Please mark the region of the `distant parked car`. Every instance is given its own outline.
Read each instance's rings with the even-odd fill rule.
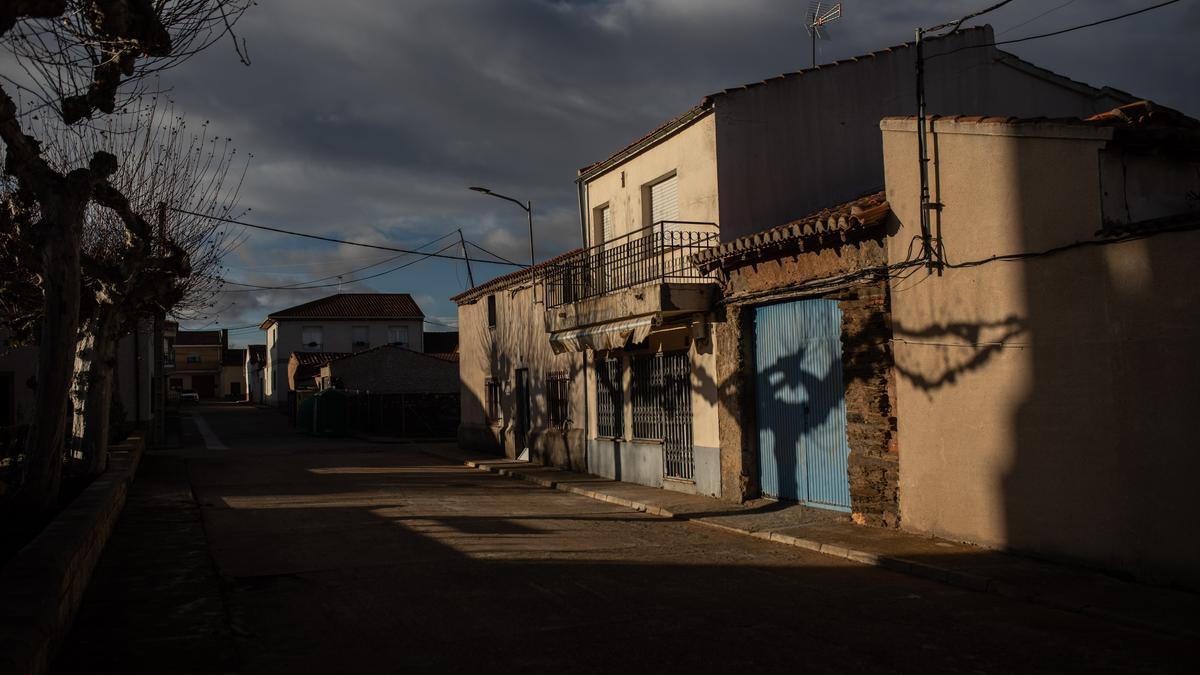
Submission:
[[[186,402],[199,402],[199,395],[195,390],[185,389],[180,392],[180,400]]]

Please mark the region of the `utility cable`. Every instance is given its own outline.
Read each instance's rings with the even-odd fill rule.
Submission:
[[[320,278],[299,282],[287,285],[294,288],[299,288],[307,285],[330,280],[337,279],[391,262],[410,254],[402,253],[360,268]],[[418,246],[417,251],[438,242],[456,233],[452,232]],[[222,279],[227,283],[255,287],[251,284],[243,284],[238,282]],[[271,287],[275,290],[283,290],[288,287]]]
[[[497,254],[469,240],[465,242],[475,248],[504,262],[514,265],[519,265],[523,267],[528,267],[528,265],[522,265]]]
[[[1134,11],[1084,24],[1045,33],[1008,40],[991,42],[986,44],[964,46],[945,52],[926,57],[927,60],[950,55],[964,50],[1013,44],[1055,36],[1120,20],[1148,12],[1174,4],[1181,0],[1166,0],[1166,1]]]
[[[341,285],[346,282],[299,286],[267,286],[250,284],[225,280],[218,277],[212,277],[226,283],[247,287],[245,288],[222,290],[226,293],[241,292],[252,292],[262,290],[303,290],[333,287]],[[426,253],[415,259],[381,272],[357,279],[351,280],[351,283],[364,281],[383,276],[433,257],[444,258],[448,256],[438,255],[451,248],[458,246],[458,242],[454,242],[433,253]],[[454,258],[460,261],[461,258]]]
[[[168,207],[176,212],[226,223],[234,224],[255,229],[322,241],[407,254],[421,254],[420,251],[352,241],[294,231],[246,222],[241,220],[227,218],[185,210],[174,207]],[[499,262],[495,260],[473,260],[472,261],[494,264],[506,264],[524,268],[529,266],[509,261]],[[437,254],[426,254],[425,257],[433,257],[460,261],[464,259],[462,256]]]

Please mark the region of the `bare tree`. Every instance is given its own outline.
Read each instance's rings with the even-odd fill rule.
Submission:
[[[0,40],[16,56],[25,76],[4,76],[0,88],[0,137],[6,148],[4,174],[15,180],[20,201],[37,205],[37,219],[29,233],[41,251],[39,269],[43,303],[40,332],[35,416],[28,435],[24,479],[16,494],[15,507],[39,511],[50,509],[57,499],[68,398],[79,321],[83,224],[88,204],[94,200],[123,215],[136,215],[110,180],[118,168],[117,156],[100,150],[69,170],[56,170],[42,154],[42,144],[22,127],[22,113],[5,86],[14,86],[35,96],[68,126],[90,118],[96,113],[112,113],[122,100],[121,84],[140,81],[147,73],[170,67],[227,33],[251,0],[11,0],[0,4]],[[134,240],[144,235],[145,219],[121,217]]]
[[[192,133],[183,117],[174,115],[172,107],[156,98],[134,114],[112,118],[104,130],[95,130],[71,155],[85,155],[97,146],[119,158],[121,167],[111,180],[113,194],[98,194],[85,219],[82,253],[84,280],[79,343],[77,347],[72,393],[74,407],[72,448],[83,456],[87,472],[100,473],[106,465],[114,366],[119,338],[135,328],[138,319],[149,314],[183,313],[211,306],[223,254],[242,240],[230,236],[220,219],[233,218],[246,166],[231,175],[237,154],[230,139],[209,137],[206,124]]]

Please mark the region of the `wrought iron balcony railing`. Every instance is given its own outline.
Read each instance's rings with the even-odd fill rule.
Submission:
[[[702,283],[713,276],[697,269],[691,262],[691,255],[719,244],[719,231],[716,223],[688,221],[662,221],[581,251],[555,264],[543,272],[544,295],[547,307],[551,308],[637,286],[675,282]]]

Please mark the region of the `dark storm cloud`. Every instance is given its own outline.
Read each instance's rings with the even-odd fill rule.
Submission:
[[[711,92],[808,66],[809,44],[802,25],[805,3],[792,0],[610,0],[525,2],[486,0],[376,2],[260,1],[238,28],[249,44],[253,66],[239,67],[226,44],[217,46],[171,74],[176,99],[192,118],[210,119],[215,128],[255,156],[242,198],[255,222],[408,247],[461,227],[468,237],[517,261],[529,257],[523,212],[510,204],[465,191],[467,186],[481,184],[534,203],[539,258],[577,245],[579,234],[574,180],[576,169],[604,157]],[[1039,65],[1095,85],[1111,85],[1194,114],[1200,113],[1198,3],[1189,0],[1125,22],[1007,48]],[[822,45],[821,61],[847,57],[911,40],[914,28],[962,15],[987,3],[972,1],[863,2],[845,1],[845,18],[832,28],[833,40]],[[321,276],[360,265],[365,251],[256,234],[231,260],[229,276],[277,283]],[[1017,2],[987,17],[1001,40],[1051,30],[1147,6],[1148,1]],[[428,297],[430,315],[453,316],[447,297],[463,289],[462,270],[430,262],[418,273],[368,281],[362,286],[382,290],[408,290]],[[249,324],[270,310],[329,291],[241,294],[237,307],[222,323]],[[1048,10],[1054,10],[1020,28],[1004,31]],[[476,279],[506,271],[493,266]]]

